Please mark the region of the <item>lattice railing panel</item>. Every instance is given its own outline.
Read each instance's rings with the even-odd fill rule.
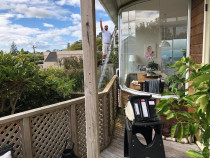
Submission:
[[[48,113],[47,113],[37,116],[31,118],[32,142],[33,157],[36,158],[48,158],[46,157],[52,158],[56,158],[61,157],[61,154],[64,148],[64,141],[71,138],[70,125],[70,111],[67,109],[61,109],[63,110],[58,110]]]
[[[82,104],[77,104],[76,107],[76,115],[77,119],[76,117],[77,125],[77,135],[78,151],[79,157],[85,157],[87,153],[86,142],[86,130],[85,113],[85,103],[80,103]]]
[[[59,158],[64,148],[65,140],[73,138],[75,144],[75,148],[78,155],[77,156],[82,158],[86,157],[87,153],[86,142],[86,133],[85,110],[85,106],[84,97],[77,100],[70,100],[63,103],[55,104],[51,106],[47,106],[43,108],[36,109],[15,115],[11,115],[11,117],[6,117],[0,120],[0,146],[4,146],[8,144],[14,144],[15,158],[27,158],[31,157],[38,158]],[[99,109],[99,131],[100,145],[101,149],[105,148],[110,142],[110,139],[113,131],[114,125],[114,121],[116,113],[117,102],[116,77],[115,77],[102,94],[99,94],[99,101],[98,105]],[[71,136],[73,132],[73,137]]]
[[[111,126],[110,113],[110,102],[109,97],[110,99],[110,95],[111,94],[107,93],[106,98],[107,103],[106,101],[107,111],[107,117],[108,131],[108,135],[111,136]]]
[[[104,121],[103,110],[103,106],[105,106],[103,101],[103,97],[104,96],[100,97],[98,101],[99,109],[99,132],[100,146],[102,148],[104,148]]]
[[[114,116],[116,120],[117,113],[118,99],[118,93],[117,84],[117,80],[116,80],[113,85],[114,99],[113,98],[114,102]]]
[[[19,121],[15,121],[7,124],[0,125],[0,136],[1,134],[0,141],[0,146],[5,146],[9,144],[14,144],[13,148],[15,152],[14,151],[14,156],[19,158],[23,158],[23,144],[22,137],[23,139],[22,133],[21,122]]]
[[[112,134],[114,126],[114,102],[113,98],[114,100],[113,95],[113,89],[112,87],[109,93],[110,106],[109,104],[110,108],[110,130],[111,134]]]

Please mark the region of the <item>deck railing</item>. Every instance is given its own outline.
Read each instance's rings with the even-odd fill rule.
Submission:
[[[64,142],[68,139],[72,140],[75,144],[75,152],[78,157],[86,157],[86,135],[85,112],[85,97],[81,97],[79,98],[70,100],[47,106],[36,109],[0,118],[0,146],[4,146],[8,144],[14,144],[15,157],[20,158],[37,158],[59,158],[61,155],[64,148]],[[108,146],[110,142],[114,127],[114,121],[116,117],[117,105],[117,78],[115,75],[104,90],[104,91],[99,93],[99,100],[98,104],[99,108],[99,118],[100,140],[100,149],[102,150]]]

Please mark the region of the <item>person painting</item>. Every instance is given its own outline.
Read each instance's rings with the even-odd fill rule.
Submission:
[[[108,52],[110,44],[111,44],[111,39],[112,35],[111,34],[108,30],[108,25],[105,25],[103,29],[102,20],[101,18],[100,20],[100,25],[102,33],[102,45],[103,43],[102,52],[103,52],[102,57],[102,63],[106,62],[105,61],[106,56]]]

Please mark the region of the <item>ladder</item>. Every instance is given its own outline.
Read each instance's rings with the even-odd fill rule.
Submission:
[[[107,55],[104,63],[102,68],[102,72],[99,79],[98,86],[98,91],[100,89],[102,81],[103,81],[106,69],[107,69],[107,66],[111,52],[112,43],[113,43],[117,30],[117,28],[116,26],[112,34],[111,43],[109,47]]]

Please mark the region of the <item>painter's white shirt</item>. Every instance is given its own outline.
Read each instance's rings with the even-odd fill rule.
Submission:
[[[103,30],[102,33],[103,40],[103,44],[110,44],[111,42],[111,33],[109,31]]]

